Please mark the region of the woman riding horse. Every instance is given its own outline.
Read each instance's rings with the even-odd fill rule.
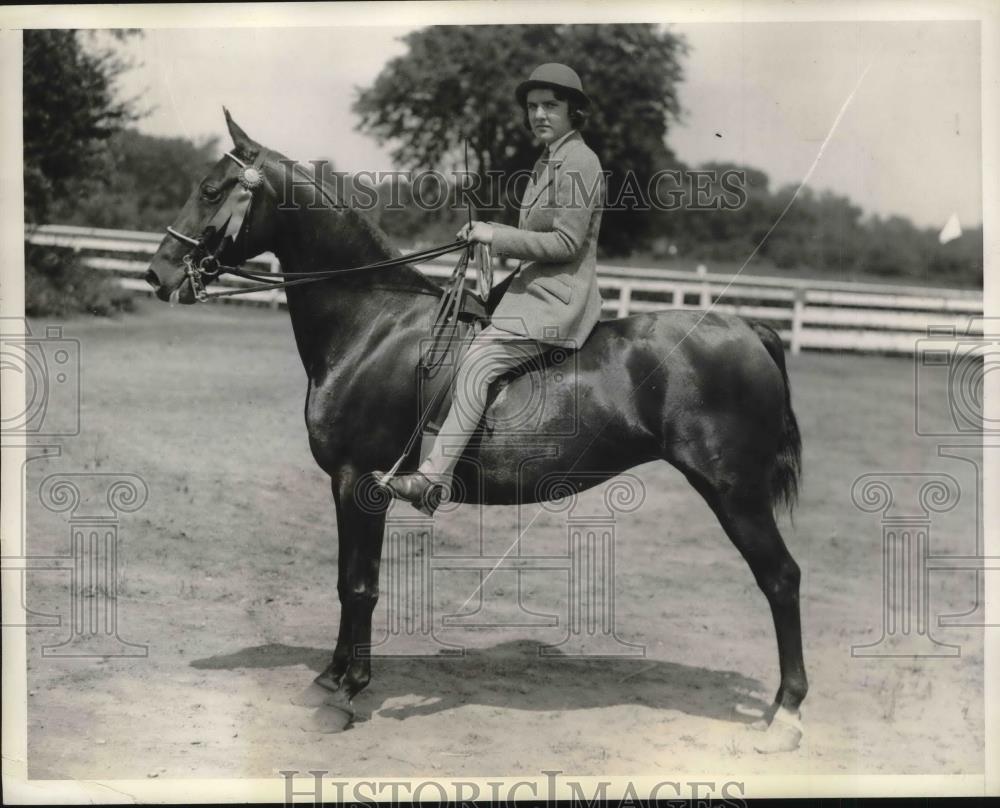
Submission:
[[[453,403],[428,456],[415,472],[392,478],[387,484],[392,493],[429,515],[450,495],[453,470],[485,411],[489,385],[507,371],[547,352],[554,342],[564,347],[580,348],[599,320],[602,306],[596,275],[596,248],[602,213],[603,177],[600,161],[578,133],[585,122],[589,102],[577,73],[565,64],[550,63],[539,66],[516,90],[516,97],[526,116],[526,127],[546,146],[523,197],[518,228],[479,220],[463,227],[458,237],[492,246],[495,253],[521,260],[509,287],[492,314],[491,323],[474,338],[456,372]]]
[[[491,240],[495,249],[523,258],[496,310],[493,325],[503,338],[478,342],[473,356],[489,356],[482,376],[491,377],[502,353],[564,338],[578,340],[571,374],[548,360],[512,381],[484,413],[493,424],[508,423],[521,413],[536,384],[546,391],[532,428],[549,439],[543,447],[505,429],[486,429],[455,465],[453,500],[469,504],[508,505],[549,501],[594,487],[639,464],[661,459],[678,469],[709,506],[749,566],[772,611],[779,655],[780,685],[765,718],[766,733],[754,747],[768,752],[796,749],[802,737],[799,710],[809,688],[803,660],[799,597],[800,571],[775,522],[775,508],[795,502],[801,466],[801,442],[780,335],[763,324],[714,310],[663,309],[597,323],[600,300],[594,285],[594,250],[600,214],[587,180],[598,181],[601,167],[573,129],[572,113],[587,101],[568,71],[555,77],[548,67],[521,89],[529,120],[552,153],[526,196],[519,229],[479,223],[466,236]],[[152,259],[146,278],[160,300],[189,304],[244,292],[242,288],[209,293],[205,287],[224,272],[262,283],[267,289],[285,288],[293,335],[308,381],[304,413],[312,456],[329,476],[337,516],[339,627],[333,658],[315,682],[346,708],[372,679],[373,617],[379,596],[380,567],[389,498],[371,490],[371,470],[389,465],[413,429],[421,392],[411,377],[421,358],[420,343],[441,304],[442,290],[408,263],[427,253],[398,256],[383,233],[319,179],[306,184],[330,204],[282,204],[283,193],[301,173],[293,161],[249,138],[226,113],[234,150],[222,156],[197,185]],[[476,426],[481,399],[467,394],[486,387],[470,357],[457,392],[453,423]],[[240,268],[250,257],[273,251],[283,268],[280,283],[266,282]],[[425,473],[449,468],[444,442],[464,445],[468,435],[448,424]],[[417,478],[402,486],[413,502],[430,487]],[[468,246],[458,241],[430,251],[441,253]]]

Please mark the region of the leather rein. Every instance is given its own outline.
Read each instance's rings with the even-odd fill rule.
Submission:
[[[214,298],[228,297],[316,282],[344,273],[384,269],[430,259],[465,249],[467,257],[473,249],[473,243],[459,239],[454,242],[357,267],[302,273],[269,273],[265,275],[244,270],[241,266],[223,265],[218,259],[228,239],[235,245],[246,229],[256,190],[264,186],[270,187],[262,169],[267,149],[261,149],[252,164],[248,164],[231,152],[224,155],[241,167],[238,182],[206,225],[198,238],[181,233],[169,225],[166,229],[167,234],[192,248],[182,259],[197,302],[206,302]],[[257,284],[238,289],[210,292],[205,287],[224,273],[231,274]],[[296,163],[292,169],[302,176],[335,208],[346,207],[335,201],[320,184]],[[179,296],[179,288],[172,295]],[[210,244],[217,241],[213,249]]]
[[[196,239],[167,226],[166,233],[192,248],[183,258],[186,273],[198,302],[321,281],[343,273],[383,269],[425,260],[461,250],[461,255],[443,290],[435,291],[417,288],[413,291],[440,296],[431,328],[431,342],[422,354],[415,369],[418,378],[426,378],[442,365],[460,336],[459,321],[463,311],[466,271],[470,260],[474,259],[479,271],[480,294],[484,303],[492,282],[492,261],[488,246],[460,239],[451,243],[356,267],[307,273],[271,273],[264,275],[220,263],[219,258],[228,238],[234,246],[246,230],[256,189],[270,186],[263,172],[266,150],[262,148],[250,166],[230,151],[224,155],[241,167],[237,183]],[[442,385],[436,392],[430,404],[421,415],[399,458],[383,478],[383,486],[395,475],[420,438],[434,408],[449,385]],[[208,293],[206,284],[217,279],[224,272],[253,282],[257,285],[231,290]],[[336,202],[301,166],[293,164],[293,169],[319,191],[327,202],[338,208],[346,207]],[[173,302],[179,294],[179,288],[170,295]],[[488,322],[489,318],[477,316],[477,320]]]

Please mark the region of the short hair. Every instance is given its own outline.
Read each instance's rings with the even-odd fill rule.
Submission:
[[[547,89],[551,89],[556,100],[567,102],[569,109],[569,121],[572,127],[578,131],[584,129],[590,113],[583,101],[574,93],[567,92],[558,87],[552,86]],[[522,111],[524,116],[523,125],[529,132],[533,131],[531,125],[527,110],[527,105],[525,104]]]

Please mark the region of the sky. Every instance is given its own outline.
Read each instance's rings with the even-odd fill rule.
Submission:
[[[980,56],[978,22],[815,22],[689,23],[670,26],[690,44],[679,89],[684,118],[670,127],[666,141],[683,162],[693,165],[712,160],[734,161],[764,170],[775,187],[808,179],[809,188],[845,194],[867,214],[907,216],[920,226],[941,227],[954,212],[965,227],[981,222]],[[340,171],[392,170],[389,150],[358,131],[351,105],[360,87],[369,86],[388,60],[407,51],[400,37],[413,28],[368,26],[363,28],[151,29],[122,47],[136,65],[120,80],[120,92],[152,110],[137,126],[148,134],[198,139],[215,134],[229,143],[221,108],[224,104],[252,138],[299,160],[330,158]],[[557,54],[541,54],[539,62],[557,58]]]

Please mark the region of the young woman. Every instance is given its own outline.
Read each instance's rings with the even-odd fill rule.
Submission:
[[[522,200],[518,227],[477,221],[463,227],[458,237],[491,245],[494,253],[521,260],[487,327],[475,337],[457,370],[452,405],[429,454],[416,472],[395,477],[387,483],[393,494],[430,515],[449,494],[453,470],[483,414],[488,386],[504,372],[546,351],[553,341],[565,347],[580,347],[600,318],[601,302],[596,275],[596,253],[604,186],[600,161],[579,135],[590,104],[576,72],[564,64],[542,64],[516,90],[516,97],[526,116],[526,125],[545,148]]]

